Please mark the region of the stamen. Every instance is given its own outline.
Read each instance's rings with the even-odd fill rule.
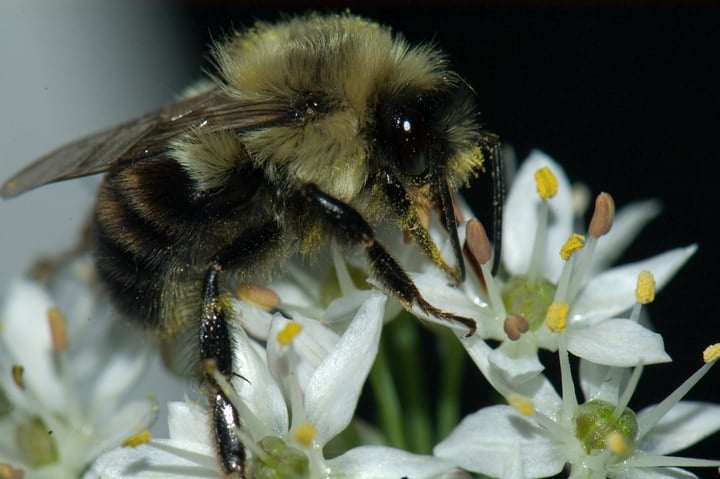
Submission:
[[[277,342],[283,346],[289,345],[292,341],[302,330],[302,326],[298,323],[294,321],[288,321],[287,325],[277,334]]]
[[[514,408],[522,415],[526,417],[532,416],[535,412],[534,404],[533,404],[531,399],[525,396],[518,394],[511,394],[506,397],[508,404]]]
[[[595,202],[595,208],[588,229],[588,234],[593,237],[596,238],[603,236],[609,232],[613,223],[615,211],[614,199],[607,193],[602,192],[598,195]]]
[[[0,463],[0,479],[24,479],[24,470],[15,468],[12,465],[5,463]]]
[[[271,311],[276,308],[281,304],[281,298],[273,290],[248,283],[241,283],[236,290],[236,294],[238,298],[245,302],[253,305],[267,312]]]
[[[515,341],[519,339],[522,334],[526,333],[529,329],[529,324],[527,320],[522,316],[518,314],[512,313],[506,317],[503,325],[504,331],[507,336],[511,341]]]
[[[300,424],[293,430],[293,434],[296,441],[304,447],[307,448],[311,447],[315,438],[316,433],[316,429],[313,423],[305,422]]]
[[[549,307],[546,316],[545,323],[549,330],[556,333],[564,332],[567,327],[567,317],[569,309],[569,303],[553,302]]]
[[[557,178],[549,167],[545,166],[536,170],[534,177],[536,183],[537,191],[540,197],[545,200],[552,198],[557,194],[559,184]]]
[[[559,253],[561,257],[564,261],[568,261],[568,260],[572,255],[583,247],[585,243],[585,237],[579,234],[573,233],[568,239],[562,247]]]
[[[654,301],[656,288],[656,285],[653,274],[649,271],[645,270],[638,274],[637,284],[635,292],[636,301],[640,304],[648,304]]]
[[[608,434],[605,441],[606,448],[615,455],[623,457],[627,454],[628,450],[628,444],[624,436],[620,432],[614,431]]]
[[[145,429],[127,438],[121,443],[121,447],[130,447],[135,448],[142,444],[148,443],[152,438],[151,434],[149,430]]]
[[[720,343],[716,343],[709,346],[703,351],[703,359],[705,363],[710,363],[719,359],[720,357]]]
[[[685,381],[674,391],[650,411],[644,415],[642,423],[640,425],[640,432],[638,438],[641,439],[656,425],[661,418],[685,396],[714,365],[718,357],[718,351],[720,347],[716,344],[705,349],[703,355],[705,359],[709,358],[710,362],[707,362]]]
[[[466,227],[466,243],[469,251],[475,261],[480,265],[488,263],[492,256],[492,249],[484,227],[478,220],[473,218],[474,219],[469,220]]]
[[[50,330],[53,349],[57,352],[62,352],[66,351],[68,346],[67,329],[67,323],[64,314],[56,307],[50,307],[47,312],[47,318]]]
[[[24,371],[24,367],[18,364],[14,364],[11,371],[13,380],[16,385],[22,390],[24,390],[25,386],[23,378]]]

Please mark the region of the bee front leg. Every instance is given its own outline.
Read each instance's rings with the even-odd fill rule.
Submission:
[[[469,328],[468,335],[475,333],[476,325],[475,321],[469,318],[460,317],[443,311],[432,305],[423,298],[416,286],[402,267],[376,238],[373,229],[361,215],[353,208],[347,204],[321,191],[312,183],[303,187],[301,194],[307,205],[323,219],[325,224],[331,229],[337,239],[349,246],[362,248],[367,255],[372,273],[376,276],[386,289],[392,293],[408,311],[415,302],[425,313],[447,321],[457,322]]]
[[[259,227],[246,229],[241,236],[217,253],[207,268],[203,282],[202,299],[202,308],[199,335],[200,358],[202,362],[213,361],[221,374],[230,381],[233,375],[233,346],[232,337],[228,322],[232,319],[232,308],[229,296],[221,294],[219,286],[219,276],[224,269],[248,268],[261,259],[274,246],[279,235],[279,228],[274,222]],[[244,477],[245,449],[237,433],[241,423],[237,412],[214,379],[207,374],[206,378],[209,385],[209,397],[211,408],[211,421],[217,453],[223,473],[229,477]]]

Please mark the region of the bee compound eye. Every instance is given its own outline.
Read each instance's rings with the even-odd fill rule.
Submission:
[[[408,107],[393,113],[390,117],[390,123],[387,132],[398,167],[401,172],[411,176],[420,176],[427,172],[430,158],[430,136],[422,113],[417,109]]]

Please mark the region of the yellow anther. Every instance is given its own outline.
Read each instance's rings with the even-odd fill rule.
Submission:
[[[145,429],[129,437],[122,442],[121,447],[131,447],[135,448],[142,444],[149,442],[152,438],[151,434],[149,430]]]
[[[567,303],[554,302],[549,307],[546,315],[545,322],[546,326],[553,332],[557,333],[566,331],[567,325],[567,317],[569,309],[569,304]]]
[[[644,270],[638,274],[637,284],[635,292],[636,301],[640,304],[648,304],[654,301],[656,288],[656,284],[653,275],[650,271]]]
[[[545,166],[536,170],[534,177],[535,179],[537,191],[540,197],[545,200],[552,198],[557,194],[558,188],[558,181],[556,177],[549,167]]]
[[[302,331],[302,326],[298,323],[293,321],[289,321],[285,327],[277,334],[277,340],[281,345],[286,346]]]
[[[597,197],[595,203],[595,208],[588,229],[588,234],[594,238],[598,238],[608,233],[612,226],[615,213],[615,207],[613,198],[607,193],[600,193]]]
[[[52,344],[55,351],[60,352],[67,350],[68,344],[66,321],[64,314],[56,307],[50,307],[47,312],[47,316],[48,324],[50,329]]]
[[[236,292],[238,298],[245,302],[253,305],[265,311],[270,311],[280,305],[281,301],[280,297],[273,290],[248,283],[242,283],[237,287]]]
[[[615,455],[620,456],[625,456],[628,451],[628,444],[625,438],[619,431],[614,431],[609,433],[605,439],[605,444],[607,449]]]
[[[23,391],[25,387],[23,375],[24,374],[24,370],[23,366],[17,364],[13,364],[11,371],[13,380],[18,387]]]
[[[520,414],[527,417],[531,416],[535,413],[535,409],[533,404],[530,398],[517,394],[511,394],[505,398],[509,405],[516,409]]]
[[[559,254],[564,261],[567,261],[572,255],[583,247],[585,243],[585,237],[579,234],[573,233],[563,245],[560,250]]]
[[[312,446],[315,437],[316,431],[315,426],[311,423],[302,423],[295,427],[293,433],[296,441],[304,447],[308,447]]]
[[[720,343],[716,343],[709,346],[703,351],[703,359],[705,363],[708,363],[720,359]]]

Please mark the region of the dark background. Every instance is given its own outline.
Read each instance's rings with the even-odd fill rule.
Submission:
[[[473,6],[458,2],[442,5],[407,2],[329,5],[324,3],[301,8],[275,3],[265,8],[248,4],[240,8],[217,2],[185,5],[189,34],[197,35],[199,61],[205,44],[233,28],[251,24],[255,18],[272,21],[282,12],[349,9],[391,25],[413,42],[433,40],[449,53],[454,68],[475,88],[486,127],[499,134],[505,143],[513,145],[522,160],[532,148],[540,148],[562,163],[571,179],[584,181],[594,193],[609,191],[619,207],[632,201],[659,197],[665,206],[660,218],[651,223],[622,258],[622,262],[636,260],[697,241],[701,249],[648,309],[657,328],[664,336],[673,364],[647,367],[632,405],[636,408],[661,400],[701,365],[701,352],[706,345],[720,340],[720,323],[716,309],[718,253],[715,237],[716,217],[716,137],[720,121],[719,10],[702,6],[640,5],[629,7],[556,4],[545,8],[527,4],[484,4]],[[719,401],[720,370],[715,369],[690,393],[689,398]],[[475,409],[485,400],[478,377],[468,377],[468,411]],[[701,457],[718,457],[718,435],[690,452]],[[476,209],[486,209],[487,198],[477,200]],[[716,476],[714,470],[701,471]]]

